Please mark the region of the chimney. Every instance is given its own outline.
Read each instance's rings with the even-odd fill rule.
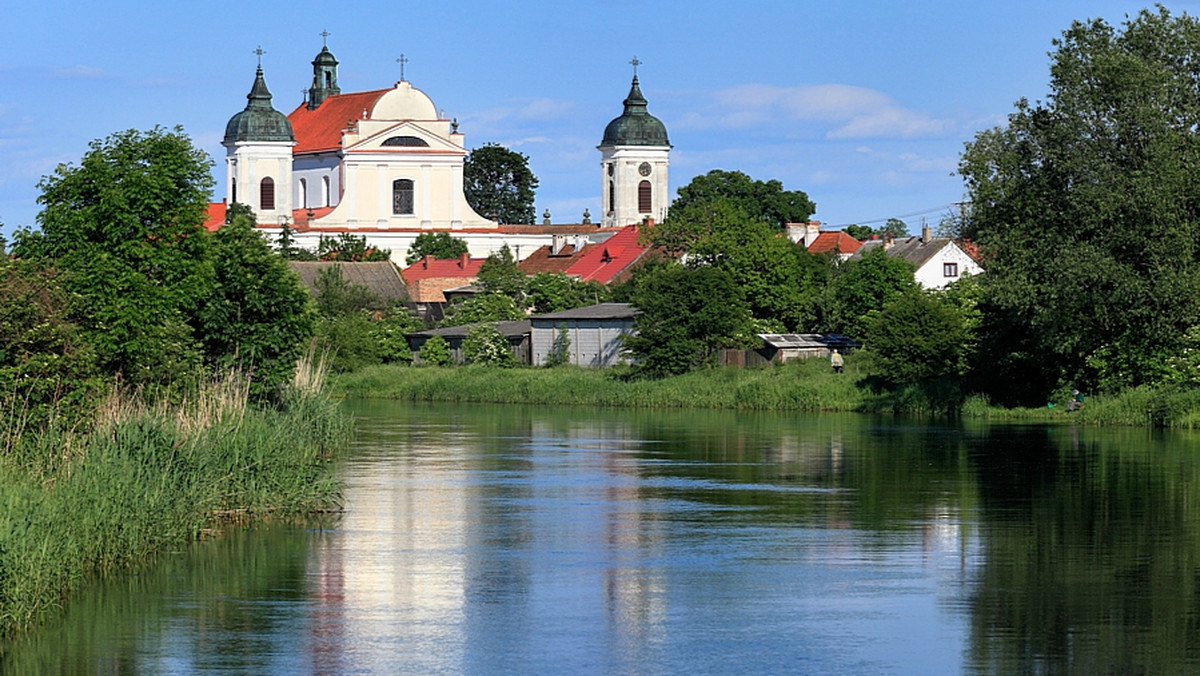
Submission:
[[[894,243],[894,235],[890,232],[886,232],[883,237],[883,246],[885,251],[889,249]]]
[[[421,262],[423,269],[428,269],[430,264],[434,258],[433,254],[428,254],[423,257]]]
[[[803,244],[805,239],[804,235],[806,230],[806,224],[794,223],[786,223],[786,232],[789,240],[797,244]]]
[[[460,268],[465,270],[469,263],[469,253],[463,252],[465,253],[460,254],[459,262]]]
[[[567,236],[562,234],[552,234],[551,255],[554,256],[558,256],[567,243]]]
[[[805,226],[804,247],[809,248],[813,244],[820,234],[820,222],[816,221],[809,221]]]
[[[921,240],[923,244],[927,244],[931,241],[932,237],[932,232],[930,226],[924,225],[922,228],[922,238]]]

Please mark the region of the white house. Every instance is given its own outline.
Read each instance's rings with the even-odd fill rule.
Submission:
[[[932,237],[931,229],[925,226],[920,237],[910,237],[894,241],[889,238],[865,241],[849,260],[857,260],[872,250],[881,247],[888,255],[906,260],[916,267],[913,279],[924,289],[942,289],[967,274],[976,275],[983,274],[984,270],[963,248],[952,239],[943,237]]]

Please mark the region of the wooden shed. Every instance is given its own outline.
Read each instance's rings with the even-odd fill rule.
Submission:
[[[406,334],[407,342],[414,356],[414,363],[420,363],[419,352],[427,340],[435,335],[439,335],[446,340],[450,348],[452,361],[456,363],[464,363],[462,345],[470,330],[480,324],[465,325],[428,330]],[[530,364],[530,328],[531,324],[529,320],[505,321],[491,323],[499,333],[508,339],[510,348],[519,364]]]
[[[843,354],[851,350],[859,348],[860,344],[841,334],[828,334],[807,333],[803,334],[758,334],[765,344],[756,351],[769,362],[784,362],[789,360],[816,357],[829,357],[833,349],[839,349]]]
[[[621,354],[621,336],[632,333],[634,320],[640,311],[627,303],[604,303],[531,317],[531,364],[544,365],[552,351],[561,330],[565,329],[569,342],[568,363],[580,366],[598,368],[613,366],[623,361]]]

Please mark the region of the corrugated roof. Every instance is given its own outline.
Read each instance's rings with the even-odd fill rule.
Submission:
[[[594,305],[556,312],[538,315],[530,318],[534,320],[579,320],[602,319],[627,319],[636,317],[641,312],[630,303],[602,303]]]
[[[800,348],[858,348],[860,344],[841,334],[827,334],[807,333],[805,334],[756,334],[767,344],[773,347],[782,349],[787,348],[791,349]]]
[[[531,320],[520,320],[516,321],[484,322],[428,330],[406,334],[408,336],[420,336],[431,337],[438,334],[443,337],[467,335],[471,329],[482,324],[491,324],[502,335],[509,337],[526,335],[531,332]]]
[[[384,300],[407,300],[409,296],[406,286],[395,265],[388,261],[377,262],[303,261],[288,261],[291,268],[296,271],[307,288],[312,292],[316,292],[316,281],[321,271],[331,267],[337,267],[345,280],[353,284],[363,286]]]

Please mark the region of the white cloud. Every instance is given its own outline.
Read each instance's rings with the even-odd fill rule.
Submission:
[[[759,84],[745,84],[713,92],[708,95],[710,103],[683,116],[677,124],[683,129],[746,129],[758,127],[785,136],[822,136],[833,139],[882,138],[919,138],[940,137],[958,132],[962,124],[952,120],[936,118],[925,112],[909,108],[882,92],[850,85],[832,84],[787,87]]]

